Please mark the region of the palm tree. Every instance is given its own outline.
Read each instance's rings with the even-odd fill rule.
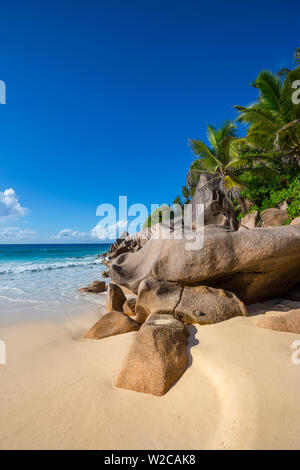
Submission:
[[[252,85],[258,90],[259,94],[257,102],[247,107],[235,106],[240,115],[237,121],[246,123],[249,127],[247,133],[247,142],[259,151],[261,155],[272,154],[276,160],[285,166],[292,166],[300,162],[300,106],[294,102],[293,97],[296,82],[300,79],[300,66],[289,72],[282,83],[279,76],[268,71],[263,70]],[[299,61],[300,59],[300,47],[299,49]]]
[[[203,173],[210,176],[208,181],[203,186],[213,183],[222,196],[222,201],[223,211],[229,219],[231,228],[236,229],[237,227],[236,213],[234,205],[234,201],[240,204],[241,208],[244,209],[244,202],[240,191],[244,189],[244,185],[238,176],[246,170],[268,177],[271,170],[267,162],[269,157],[261,157],[250,152],[248,146],[243,139],[236,138],[236,127],[230,120],[224,124],[219,129],[213,126],[208,126],[207,135],[210,147],[205,144],[202,140],[190,140],[190,144],[197,158],[192,164],[188,176],[188,184],[197,173],[199,178],[199,174]]]

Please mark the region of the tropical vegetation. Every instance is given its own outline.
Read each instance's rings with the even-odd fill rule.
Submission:
[[[225,204],[222,209],[227,215],[233,226],[246,210],[245,200],[251,205],[250,211],[257,210],[261,211],[271,207],[277,207],[284,202],[288,205],[289,222],[295,217],[300,215],[300,54],[300,47],[294,53],[295,68],[282,70],[278,73],[274,73],[264,70],[259,73],[257,78],[251,85],[258,90],[258,100],[250,106],[235,106],[238,116],[235,123],[229,121],[219,128],[208,126],[207,132],[208,146],[201,140],[190,140],[191,149],[196,157],[191,166],[187,176],[187,183],[183,188],[182,192],[184,203],[189,203],[193,196],[201,173],[209,174],[218,184],[219,189],[224,196]],[[246,136],[242,138],[237,136],[237,126],[240,122],[245,124],[247,129]]]

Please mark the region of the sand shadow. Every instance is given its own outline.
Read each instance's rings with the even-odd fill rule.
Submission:
[[[186,370],[190,367],[191,367],[193,360],[191,350],[193,347],[199,344],[199,340],[196,337],[197,331],[198,331],[196,327],[193,325],[192,325],[187,326],[187,327],[189,334],[188,340],[187,351],[189,359],[187,368]]]
[[[249,317],[254,317],[271,311],[276,312],[287,312],[294,309],[299,308],[299,302],[292,301],[288,299],[280,298],[276,298],[270,300],[264,301],[246,306],[248,311]]]

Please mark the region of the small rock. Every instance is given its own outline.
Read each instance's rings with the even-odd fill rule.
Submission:
[[[283,210],[287,210],[288,209],[288,205],[286,201],[284,201],[280,204],[279,205],[279,209]]]
[[[129,317],[129,316],[117,311],[113,311],[106,314],[89,330],[85,336],[85,338],[92,339],[101,339],[107,337],[125,333],[133,331],[138,331],[141,326],[137,322]]]
[[[187,341],[187,331],[182,323],[171,315],[165,314],[152,315],[141,328],[138,334],[136,335],[116,381],[116,386],[122,388],[139,392],[147,393],[158,396],[164,395],[170,388],[182,375],[186,369],[188,364]]]
[[[281,226],[287,221],[289,216],[286,210],[282,210],[277,208],[270,208],[272,209],[267,209],[262,212],[260,216],[263,222],[263,226],[265,227],[272,226]]]
[[[82,288],[81,287],[80,292],[85,292],[100,293],[105,291],[106,289],[106,283],[103,281],[94,281],[87,287]]]
[[[123,312],[130,316],[134,316],[135,314],[136,298],[131,298],[127,299],[123,306]]]
[[[109,278],[109,272],[107,271],[102,271],[101,274],[102,277],[105,278]]]
[[[117,311],[122,312],[124,303],[126,302],[126,298],[121,288],[117,285],[111,282],[108,286],[106,298],[106,311],[108,312],[113,311]]]
[[[80,292],[82,293],[89,292],[89,288],[87,287],[82,287],[84,288],[80,288],[79,291]]]
[[[298,334],[300,334],[300,309],[296,310],[292,310],[286,313],[281,314],[281,313],[277,315],[267,316],[258,322],[257,326],[262,328],[276,330],[276,331],[287,332]]]

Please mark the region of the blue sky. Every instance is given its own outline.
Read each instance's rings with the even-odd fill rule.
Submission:
[[[104,203],[117,204],[119,195],[128,195],[128,203],[171,203],[185,182],[185,176],[193,157],[188,145],[188,138],[205,138],[206,123],[220,124],[226,119],[235,117],[234,104],[247,104],[255,100],[256,94],[250,83],[262,68],[275,70],[291,63],[293,50],[299,46],[300,6],[298,1],[226,1],[202,2],[194,0],[84,1],[29,0],[17,1],[11,0],[1,4],[0,33],[1,52],[0,79],[6,82],[8,103],[0,106],[0,243],[29,241],[34,242],[85,241],[99,220],[96,214],[97,205]],[[56,234],[67,229],[69,234],[59,239]]]

